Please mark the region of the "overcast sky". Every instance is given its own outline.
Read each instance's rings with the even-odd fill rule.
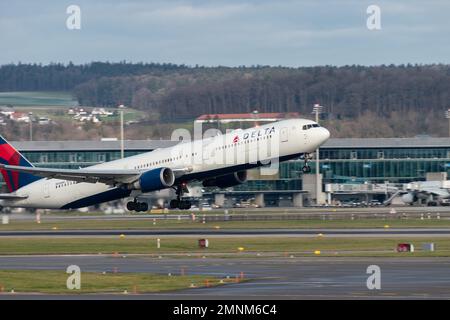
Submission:
[[[59,0],[21,1],[0,1],[0,63],[35,62],[39,63],[60,62],[84,63],[94,61],[167,62],[213,66],[218,65],[236,66],[241,65],[273,65],[296,66],[362,64],[367,65],[413,63],[450,63],[450,0],[413,1],[318,0],[254,1],[249,0],[169,1]],[[366,25],[367,15],[366,10],[373,3],[381,8],[381,30],[369,31]],[[66,26],[67,15],[66,10],[69,5],[78,5],[81,10],[81,30],[69,30]]]

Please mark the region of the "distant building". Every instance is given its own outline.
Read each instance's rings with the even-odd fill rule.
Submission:
[[[368,184],[384,184],[387,180],[391,183],[408,183],[412,181],[425,181],[433,172],[450,176],[450,138],[423,138],[379,138],[329,139],[320,149],[320,166],[324,184],[344,184],[345,190],[333,190],[337,192],[345,191],[350,193],[356,190],[362,191]],[[113,160],[120,159],[120,140],[103,137],[102,141],[18,141],[12,143],[30,162],[39,167],[74,169]],[[264,176],[257,169],[250,173],[248,183],[233,187],[231,197],[253,197],[257,194],[264,193],[266,205],[271,206],[280,205],[287,202],[292,195],[292,191],[315,190],[314,179],[315,161],[310,162],[313,171],[305,183],[301,170],[304,162],[301,158],[280,163],[279,172],[272,176]],[[159,140],[125,140],[125,157],[175,145],[179,141]],[[376,199],[381,200],[385,199],[385,194],[378,194]],[[0,187],[5,184],[0,177]],[[348,184],[361,186],[349,188]]]
[[[6,117],[11,117],[15,112],[14,108],[8,107],[1,107],[0,110],[0,114]]]
[[[29,123],[30,122],[30,118],[26,113],[18,112],[14,112],[10,117],[11,120],[13,121]]]
[[[39,125],[47,125],[51,123],[51,119],[50,119],[46,117],[39,117],[38,122]]]
[[[104,108],[94,108],[91,113],[93,115],[97,115],[101,117],[113,116],[113,112],[105,110]]]
[[[291,118],[299,118],[301,114],[297,112],[283,113],[260,113],[256,111],[250,113],[223,114],[205,114],[198,117],[195,121],[197,123],[221,123],[244,122],[271,122],[278,121]]]

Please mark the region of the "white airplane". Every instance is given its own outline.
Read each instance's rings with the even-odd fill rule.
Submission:
[[[419,181],[405,184],[404,183],[403,190],[399,193],[403,194],[401,198],[404,203],[407,204],[412,205],[420,200],[428,206],[436,206],[439,204],[443,204],[447,205],[448,203],[446,200],[450,198],[449,185],[444,181]]]
[[[131,211],[148,211],[148,203],[138,201],[138,196],[146,193],[169,188],[175,189],[177,198],[169,202],[171,208],[190,209],[190,202],[182,198],[187,191],[186,184],[192,181],[202,181],[204,186],[213,186],[225,188],[246,182],[247,178],[246,170],[300,157],[304,158],[303,173],[311,172],[308,165],[309,155],[330,138],[330,132],[313,121],[305,119],[289,119],[244,130],[239,129],[226,134],[199,140],[181,142],[174,146],[145,153],[80,169],[36,168],[0,136],[0,170],[11,193],[0,194],[0,206],[5,207],[40,208],[45,209],[76,209],[128,197],[134,197],[134,201],[127,202],[127,209]]]

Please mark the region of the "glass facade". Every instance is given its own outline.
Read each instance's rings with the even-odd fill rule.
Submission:
[[[402,183],[409,182],[413,180],[424,180],[427,172],[450,172],[450,146],[437,148],[433,147],[409,148],[325,148],[320,150],[320,161],[321,171],[324,176],[324,181],[333,183],[358,182],[368,181],[377,183],[386,181]]]
[[[447,172],[450,176],[450,146],[448,147],[433,147],[409,148],[405,147],[393,148],[335,148],[321,147],[320,152],[320,167],[324,183],[382,183],[386,181],[393,183],[404,183],[425,180],[427,172]],[[246,184],[235,188],[235,190],[297,190],[302,188],[301,177],[302,160],[293,160],[280,164],[279,176],[277,180],[258,180],[250,181]],[[315,174],[315,160],[308,162],[312,168],[312,173]]]
[[[361,147],[321,147],[320,152],[320,164],[324,179],[323,183],[361,183],[366,182],[381,183],[385,181],[396,183],[424,180],[427,172],[445,172],[450,173],[450,145],[446,147],[391,147],[387,148]],[[120,150],[116,149],[107,150],[103,149],[95,150],[63,150],[50,151],[44,150],[22,151],[23,155],[35,165],[41,167],[74,169],[89,166],[102,162],[115,160],[120,158]],[[245,184],[237,186],[233,190],[251,191],[266,190],[302,190],[301,171],[303,160],[292,160],[280,164],[279,173],[272,177],[259,176],[252,178]],[[128,149],[124,152],[126,157],[152,150],[142,145],[142,148]],[[311,160],[310,164],[315,174],[315,161]]]

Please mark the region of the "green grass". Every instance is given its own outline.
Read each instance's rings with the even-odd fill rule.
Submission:
[[[17,293],[23,292],[30,293],[76,294],[87,293],[122,293],[126,290],[129,293],[146,293],[167,291],[171,291],[188,288],[193,284],[197,287],[201,287],[206,285],[206,280],[208,280],[208,285],[219,285],[219,279],[198,275],[171,275],[173,276],[141,273],[108,273],[104,274],[84,272],[81,269],[81,286],[80,290],[69,290],[66,286],[66,281],[70,275],[62,271],[36,270],[0,270],[0,288],[5,292],[11,292],[12,289]]]
[[[68,108],[79,105],[77,101],[70,92],[58,91],[23,91],[21,92],[0,92],[0,106],[7,105],[12,105],[16,111],[27,113],[32,112],[35,117],[47,117],[55,121],[72,121],[72,116],[67,114]],[[128,108],[124,110],[124,121],[135,121],[145,117],[146,116],[145,112]],[[107,117],[101,117],[101,120],[106,123],[112,123],[120,121],[119,115]],[[118,109],[106,108],[106,109],[111,111]],[[93,108],[84,108],[90,110]]]
[[[315,236],[301,238],[285,237],[263,238],[209,238],[210,247],[206,249],[199,249],[198,244],[198,238],[187,237],[179,238],[167,238],[161,237],[161,249],[156,248],[156,238],[122,238],[117,237],[103,238],[2,238],[0,242],[0,255],[54,254],[111,254],[115,253],[124,254],[151,254],[155,255],[172,254],[184,257],[188,255],[221,254],[230,254],[240,256],[248,254],[256,257],[256,253],[271,253],[278,255],[293,254],[303,256],[314,256],[314,251],[319,250],[325,255],[354,256],[417,256],[450,257],[450,240],[443,238],[416,238],[412,237],[396,238],[344,238],[338,237],[328,238],[325,233],[323,237]],[[399,254],[394,252],[396,245],[403,242],[412,243],[416,246],[417,252],[410,254]],[[437,248],[435,252],[421,252],[421,243],[434,242]],[[241,247],[245,249],[241,252],[237,249]]]
[[[253,228],[257,229],[288,228],[308,229],[315,228],[321,229],[334,228],[343,228],[347,229],[358,228],[383,228],[387,225],[391,228],[445,228],[450,227],[450,219],[374,219],[338,219],[328,220],[314,219],[292,220],[258,221],[214,221],[203,224],[201,216],[197,216],[197,221],[185,220],[156,220],[156,224],[153,224],[153,219],[133,219],[104,220],[98,219],[61,220],[47,221],[43,216],[40,225],[33,221],[15,221],[13,216],[8,225],[0,225],[0,231],[15,230],[50,230],[56,227],[58,230],[79,229],[114,229],[118,230],[147,229],[190,229],[194,228],[209,229],[244,229]]]
[[[27,91],[23,92],[0,92],[0,105],[7,105],[9,104],[15,106],[63,106],[67,107],[77,105],[76,101],[69,92],[44,92]]]
[[[67,106],[53,106],[50,108],[44,108],[40,106],[20,106],[13,108],[17,111],[25,113],[33,112],[33,116],[36,118],[41,117],[45,117],[49,118],[54,121],[59,122],[71,122],[78,121],[73,119],[73,115],[67,114],[68,108]],[[134,109],[128,108],[124,110],[124,121],[135,121],[140,119],[145,118],[145,113]],[[102,122],[111,124],[116,123],[120,121],[120,116],[115,114],[114,116],[102,117],[98,117]],[[90,107],[83,108],[89,112],[94,108]],[[111,111],[117,111],[117,109],[109,108],[105,108],[106,110]],[[1,102],[1,96],[0,99]]]

